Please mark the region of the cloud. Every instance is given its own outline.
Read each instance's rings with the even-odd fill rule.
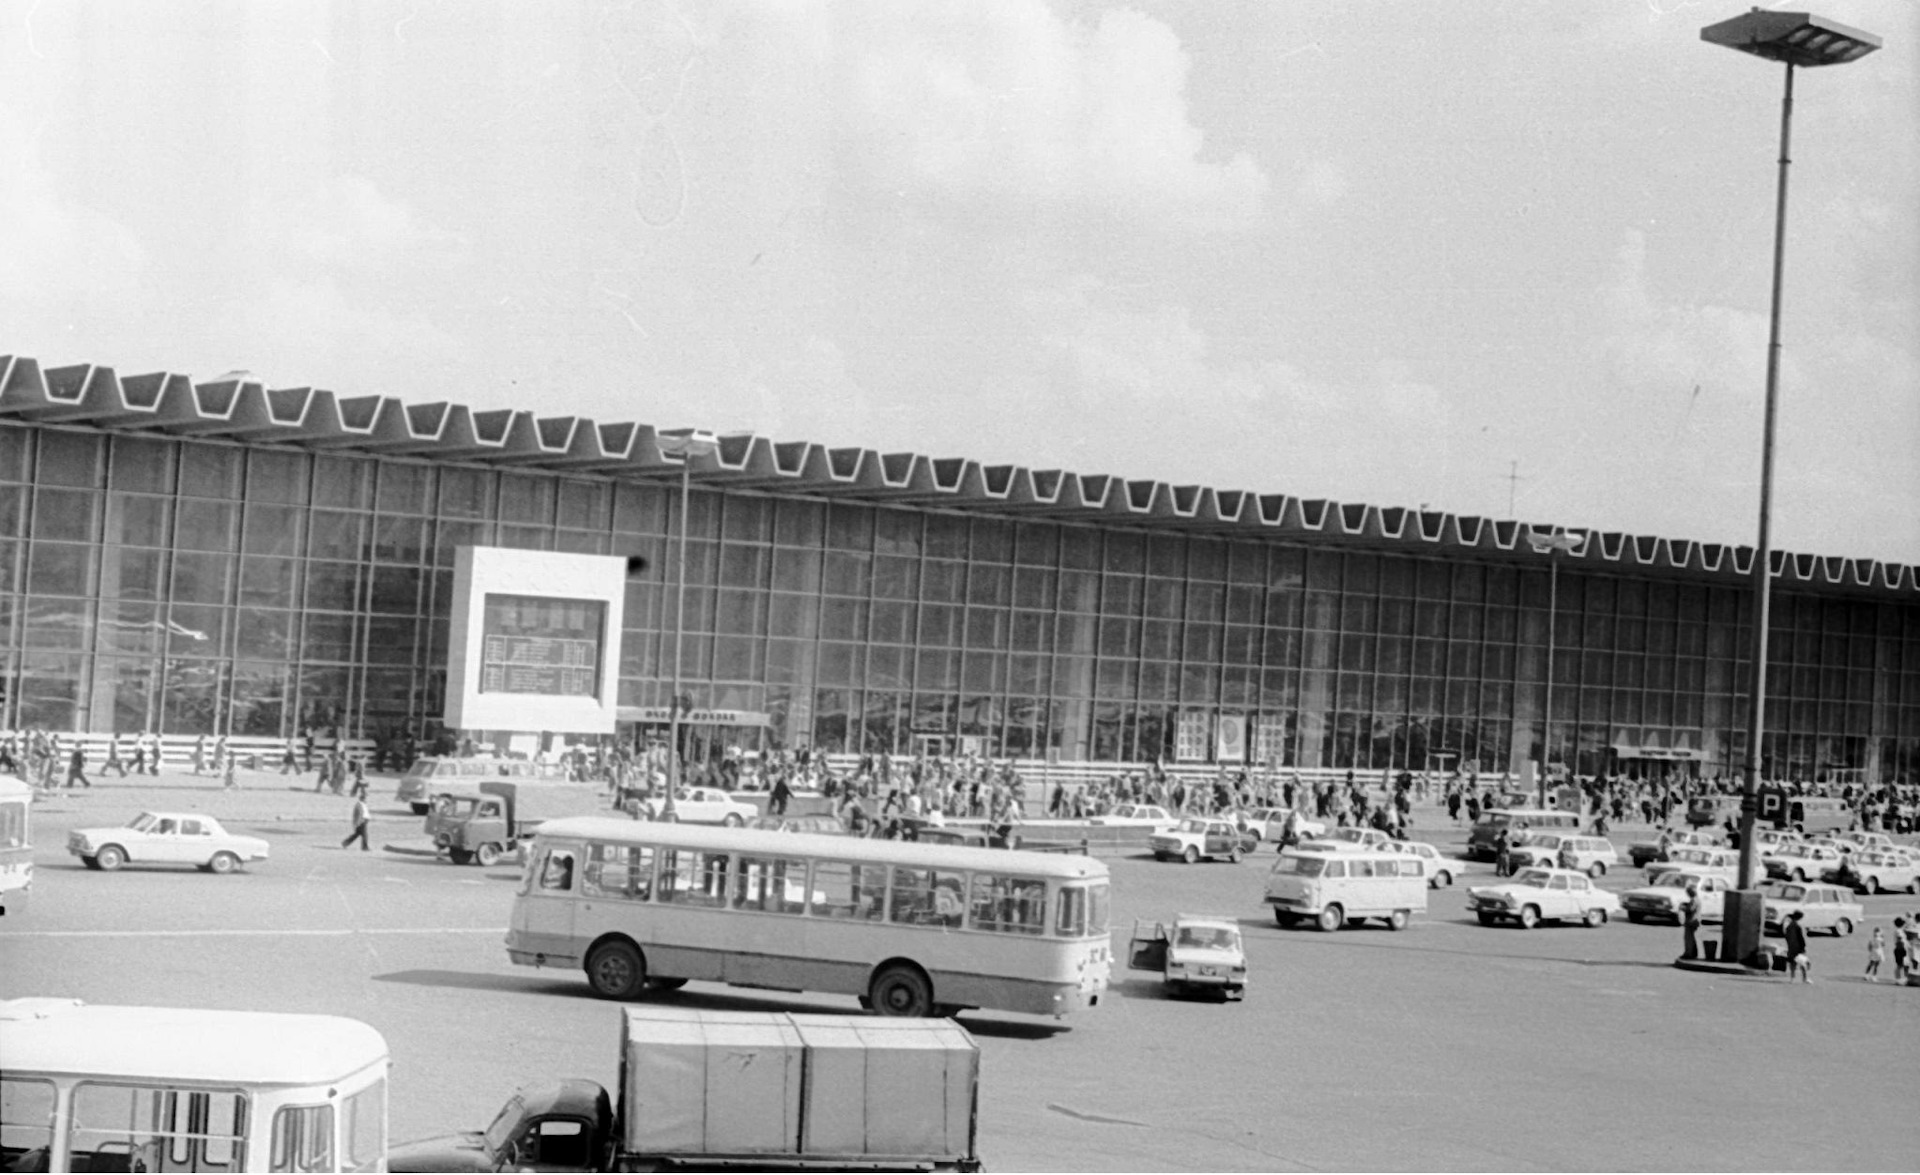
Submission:
[[[1241,226],[1260,214],[1269,191],[1269,177],[1243,152],[1221,162],[1203,158],[1204,136],[1190,121],[1185,91],[1191,60],[1169,27],[1150,17],[1130,11],[1106,11],[1092,27],[1065,21],[1031,0],[955,0],[928,6],[873,5],[836,26],[836,66],[842,80],[840,117],[851,147],[848,159],[858,178],[875,191],[966,206],[982,202],[1040,212],[1101,213],[1131,222],[1188,228]]]
[[[42,160],[37,136],[0,108],[0,158],[8,161],[0,170],[0,299],[9,304],[17,300],[44,313],[50,302],[78,299],[93,300],[137,290],[149,266],[149,254],[135,234],[122,224],[66,193]]]

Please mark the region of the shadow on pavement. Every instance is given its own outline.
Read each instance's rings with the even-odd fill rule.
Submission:
[[[375,981],[468,990],[513,991],[522,993],[584,996],[589,994],[586,988],[578,982],[539,979],[505,975],[438,970],[412,970],[372,976]]]

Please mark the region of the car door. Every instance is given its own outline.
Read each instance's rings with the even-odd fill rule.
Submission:
[[[1208,856],[1225,855],[1231,850],[1233,838],[1231,827],[1225,823],[1216,821],[1207,823],[1203,851]]]
[[[180,830],[182,821],[176,817],[163,817],[144,836],[141,845],[127,845],[130,858],[159,862],[176,863],[187,859],[184,854],[187,847],[183,842]]]
[[[1574,910],[1573,898],[1569,890],[1569,878],[1562,875],[1555,875],[1549,878],[1546,888],[1540,900],[1542,916],[1548,918],[1567,918]]]
[[[211,858],[214,851],[211,829],[204,820],[197,818],[182,818],[180,824],[179,853],[178,860],[198,864],[206,864]]]
[[[1129,945],[1129,969],[1164,973],[1169,945],[1168,933],[1164,924],[1156,923],[1151,932],[1144,931],[1142,922],[1136,921]]]
[[[1702,920],[1724,920],[1724,906],[1727,883],[1723,878],[1704,878],[1699,889],[1700,916]]]

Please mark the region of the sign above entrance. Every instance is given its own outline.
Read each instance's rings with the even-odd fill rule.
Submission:
[[[772,726],[771,716],[764,712],[716,709],[688,709],[681,712],[679,720],[683,725],[740,726]],[[622,721],[665,724],[673,722],[673,710],[668,707],[619,707],[618,716]]]

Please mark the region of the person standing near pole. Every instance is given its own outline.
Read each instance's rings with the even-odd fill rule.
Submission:
[[[225,753],[222,770],[223,789],[231,791],[239,790],[239,785],[237,779],[237,752],[230,749]]]
[[[363,852],[369,851],[368,834],[370,823],[370,809],[364,796],[355,795],[352,816],[353,830],[341,843],[341,848],[346,849],[357,839]]]
[[[1789,915],[1783,931],[1788,962],[1788,973],[1789,983],[1797,974],[1804,983],[1811,983],[1811,971],[1807,937],[1802,921],[1803,913],[1795,909]]]
[[[1698,942],[1698,933],[1701,923],[1701,902],[1697,884],[1689,883],[1686,889],[1686,897],[1682,905],[1681,912],[1683,931],[1683,959],[1696,959],[1699,953]]]

